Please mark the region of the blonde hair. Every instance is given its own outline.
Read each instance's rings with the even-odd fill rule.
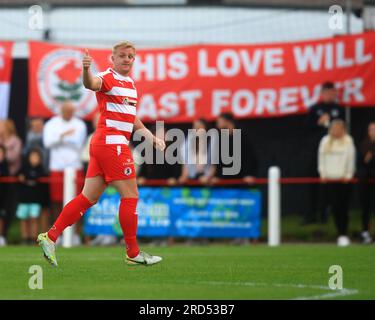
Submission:
[[[136,49],[133,43],[129,41],[123,41],[116,43],[112,48],[112,54],[115,54],[116,50],[121,47],[128,48],[132,48],[136,53]]]

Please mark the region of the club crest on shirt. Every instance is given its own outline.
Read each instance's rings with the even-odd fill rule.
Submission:
[[[123,104],[128,104],[129,102],[129,100],[126,96],[123,100]]]
[[[131,175],[132,171],[133,170],[129,167],[126,167],[124,171],[124,174],[127,176]]]

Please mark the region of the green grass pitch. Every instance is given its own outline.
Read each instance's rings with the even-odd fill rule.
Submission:
[[[146,251],[160,255],[164,258],[161,264],[149,267],[140,266],[130,267],[124,264],[124,250],[121,246],[104,248],[82,247],[68,249],[58,248],[57,253],[59,268],[54,268],[47,263],[42,256],[40,248],[15,246],[0,248],[0,299],[178,299],[340,299],[375,299],[375,246],[354,245],[346,248],[338,248],[334,245],[324,244],[317,245],[295,244],[287,244],[277,248],[270,248],[264,245],[236,246],[213,245],[203,246],[143,247]],[[343,290],[331,290],[328,286],[329,274],[328,270],[331,265],[340,265],[343,270]],[[28,285],[30,276],[29,269],[31,265],[41,265],[43,272],[43,290],[31,290]]]

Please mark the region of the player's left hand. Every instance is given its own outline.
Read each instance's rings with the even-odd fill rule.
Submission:
[[[159,138],[155,137],[154,136],[153,142],[153,146],[154,144],[155,149],[162,151],[164,151],[164,150],[166,147],[165,141]]]

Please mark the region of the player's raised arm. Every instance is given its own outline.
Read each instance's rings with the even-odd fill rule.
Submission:
[[[86,48],[85,51],[82,61],[83,71],[83,83],[85,87],[86,88],[91,90],[96,91],[100,90],[102,82],[102,80],[98,77],[93,76],[90,70],[90,67],[92,62],[92,58],[89,54],[88,50]]]

